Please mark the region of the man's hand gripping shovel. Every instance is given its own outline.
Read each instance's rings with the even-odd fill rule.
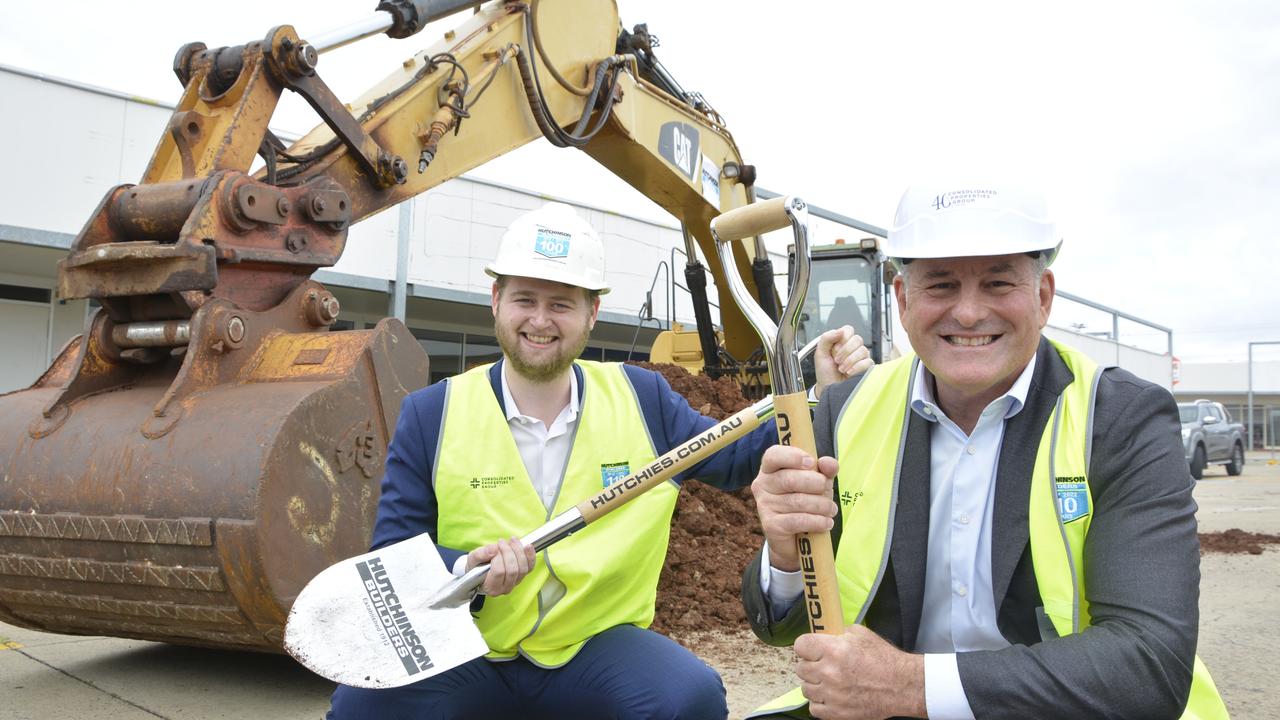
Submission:
[[[732,296],[760,338],[769,366],[780,444],[797,446],[817,458],[815,438],[796,345],[796,333],[810,277],[807,205],[800,198],[780,197],[733,210],[712,220],[711,229]],[[733,257],[731,243],[789,226],[793,229],[795,252],[794,278],[780,324],[776,324],[754,300],[743,283]],[[796,539],[805,588],[804,599],[812,632],[836,635],[843,633],[844,625],[830,533],[799,534]]]

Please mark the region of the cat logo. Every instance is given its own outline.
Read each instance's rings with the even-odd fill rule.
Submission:
[[[699,136],[697,128],[685,123],[673,121],[662,124],[660,131],[658,146],[659,154],[678,169],[692,182],[698,176],[697,161],[699,157]]]

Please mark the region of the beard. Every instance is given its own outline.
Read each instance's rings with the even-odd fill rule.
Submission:
[[[559,340],[560,351],[543,360],[534,360],[524,353],[518,332],[499,323],[495,323],[495,332],[499,345],[511,367],[522,377],[534,383],[545,383],[550,382],[561,376],[583,352],[587,344],[590,330],[590,322],[588,318],[583,321],[581,333],[575,342],[569,344],[566,337],[562,335]]]

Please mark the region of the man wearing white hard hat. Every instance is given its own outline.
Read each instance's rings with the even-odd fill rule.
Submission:
[[[793,447],[770,448],[753,488],[767,544],[744,575],[744,604],[757,635],[770,644],[795,646],[799,687],[751,717],[881,718],[900,716],[940,718],[1226,718],[1226,711],[1207,672],[1196,658],[1199,563],[1192,483],[1179,439],[1177,408],[1168,391],[1042,336],[1055,293],[1051,264],[1061,244],[1041,195],[1008,185],[978,183],[915,187],[904,193],[884,249],[902,271],[893,281],[898,308],[914,352],[829,389],[815,411],[818,463]],[[808,635],[792,534],[831,529],[847,631],[841,635]]]
[[[373,542],[374,549],[427,532],[436,540],[441,555],[459,576],[479,563],[490,562],[481,606],[472,608],[490,654],[423,682],[391,690],[337,689],[329,718],[724,718],[727,714],[725,691],[716,672],[677,643],[649,630],[679,482],[662,484],[536,556],[518,537],[710,427],[714,421],[697,413],[657,373],[636,367],[579,360],[597,316],[601,294],[607,293],[603,247],[594,229],[566,205],[553,203],[519,217],[507,230],[487,273],[495,278],[490,300],[503,359],[411,394],[405,401],[389,451]],[[683,475],[730,491],[747,485],[756,474],[762,452],[777,441],[772,421]],[[871,363],[867,349],[849,327],[826,334],[816,352],[820,387],[865,370]]]

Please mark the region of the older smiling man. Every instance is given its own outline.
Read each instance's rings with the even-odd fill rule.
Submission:
[[[766,540],[760,561],[749,564],[743,583],[744,607],[759,637],[773,645],[795,644],[801,687],[759,711],[755,717],[875,718],[902,716],[940,718],[1179,717],[1225,718],[1225,708],[1195,652],[1198,615],[1198,547],[1191,480],[1179,443],[1177,410],[1170,393],[1117,368],[1101,368],[1082,353],[1042,337],[1055,294],[1051,263],[1060,245],[1041,196],[1005,185],[969,184],[911,188],[902,199],[885,249],[902,270],[893,283],[900,315],[915,352],[828,390],[815,415],[818,461],[791,447],[768,449],[753,488]],[[793,534],[832,529],[845,618],[856,623],[839,636],[807,634]]]

